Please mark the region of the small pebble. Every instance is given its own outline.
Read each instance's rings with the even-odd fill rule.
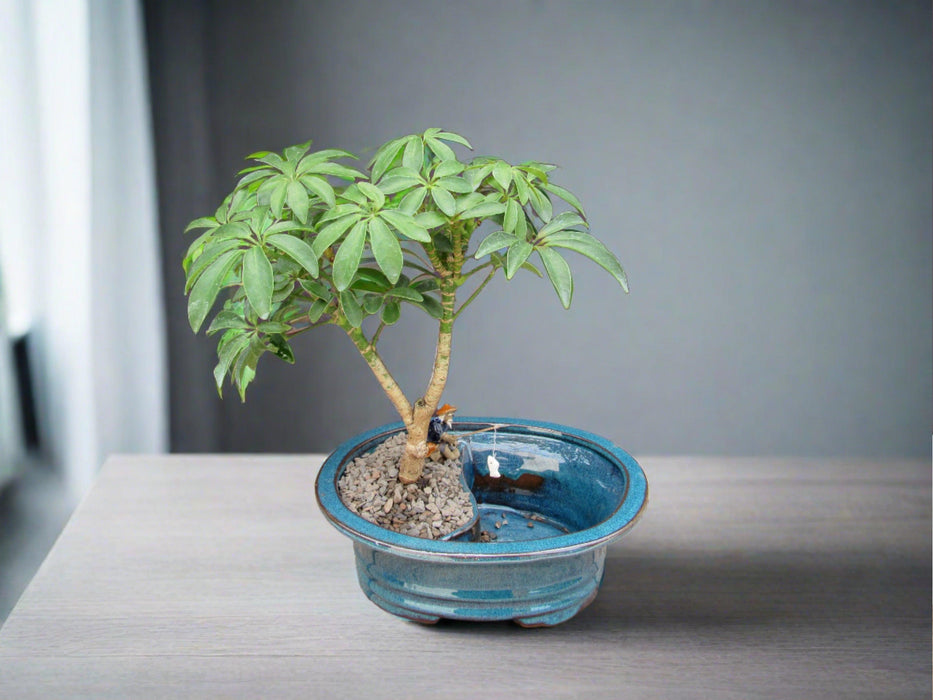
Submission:
[[[473,519],[474,514],[469,492],[463,489],[460,480],[461,466],[459,461],[426,462],[423,477],[417,484],[403,485],[397,482],[398,466],[405,444],[405,434],[399,434],[389,439],[370,453],[354,460],[345,469],[338,483],[338,490],[345,505],[365,519],[378,525],[401,533],[431,539],[442,537],[462,528]]]

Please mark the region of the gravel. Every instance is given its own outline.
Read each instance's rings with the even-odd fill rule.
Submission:
[[[344,504],[363,518],[377,525],[399,533],[430,539],[438,539],[459,530],[471,522],[475,515],[469,492],[463,488],[460,480],[461,466],[459,459],[439,462],[426,461],[422,478],[415,484],[404,485],[398,482],[398,465],[404,449],[406,435],[401,433],[388,439],[372,452],[354,460],[348,465],[338,482],[338,491]]]

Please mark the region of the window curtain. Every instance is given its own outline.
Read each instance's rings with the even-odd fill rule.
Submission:
[[[19,397],[15,384],[14,364],[11,351],[12,343],[7,329],[2,275],[0,275],[0,488],[16,474],[22,462],[24,444],[20,418]]]
[[[161,452],[167,449],[164,326],[159,269],[155,187],[141,11],[135,0],[0,0],[0,70],[4,143],[0,153],[0,244],[9,333],[29,336],[41,453],[59,469],[72,489],[79,494],[89,486],[106,456],[117,452]]]

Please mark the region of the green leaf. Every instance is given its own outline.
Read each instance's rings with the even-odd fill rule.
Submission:
[[[295,358],[292,350],[284,336],[280,334],[273,334],[268,338],[273,354],[290,364],[294,364]]]
[[[577,214],[573,212],[564,212],[554,217],[550,222],[539,230],[537,234],[538,238],[543,238],[555,232],[568,229],[573,226],[586,225],[586,222]]]
[[[269,334],[280,334],[288,332],[291,328],[289,324],[278,321],[266,321],[259,323],[257,327],[259,331]]]
[[[255,191],[255,196],[259,205],[268,205],[272,194],[275,189],[284,183],[287,187],[288,178],[276,172],[276,174],[264,180]]]
[[[296,169],[296,174],[303,174],[310,171],[320,165],[338,165],[330,162],[330,159],[337,158],[349,158],[354,160],[358,159],[356,155],[348,151],[340,149],[322,149],[322,150],[311,153],[301,159]]]
[[[451,239],[444,232],[435,231],[432,237],[433,245],[438,252],[445,253],[453,253],[454,251]]]
[[[358,178],[366,178],[365,174],[357,169],[337,163],[326,161],[314,165],[307,170],[307,172],[312,172],[321,174],[334,176],[345,180],[352,181]],[[302,172],[300,166],[298,172]]]
[[[529,222],[524,208],[519,205],[519,210],[514,233],[523,240],[527,238]]]
[[[304,175],[299,178],[302,185],[309,191],[325,202],[330,207],[334,207],[336,202],[334,189],[327,181],[322,178],[312,175]]]
[[[309,320],[312,324],[317,322],[321,317],[328,306],[329,300],[318,299],[312,303],[309,308],[308,315]]]
[[[431,194],[434,201],[440,210],[444,212],[448,216],[454,216],[456,212],[456,204],[452,195],[446,190],[439,187],[433,187],[431,190]]]
[[[206,332],[209,336],[221,330],[236,329],[250,329],[250,324],[238,314],[229,310],[221,310],[215,317]]]
[[[419,187],[405,195],[400,202],[398,206],[399,211],[409,214],[414,215],[421,206],[427,194],[427,190],[423,187]]]
[[[294,231],[313,231],[312,227],[293,220],[285,220],[281,221],[277,221],[263,231],[263,236],[268,236],[273,234]]]
[[[536,161],[525,161],[518,167],[524,168],[530,171],[536,171],[545,174],[544,178],[548,172],[555,170],[557,166],[553,164]]]
[[[404,166],[416,171],[420,171],[424,163],[424,156],[423,143],[420,137],[414,136],[409,138],[408,142],[405,147],[402,162]]]
[[[201,275],[208,267],[211,263],[223,254],[229,251],[238,249],[244,242],[241,240],[228,240],[230,239],[213,242],[205,246],[201,252],[193,261],[189,268],[184,291],[188,293]]]
[[[259,161],[267,164],[281,171],[285,166],[285,162],[278,154],[270,152],[260,152],[263,154],[251,159]]]
[[[440,131],[432,135],[436,138],[454,142],[462,145],[472,150],[472,147],[468,141],[462,136],[453,132]]]
[[[360,267],[357,271],[357,279],[364,280],[373,284],[377,287],[380,292],[383,292],[392,286],[385,274],[378,269],[367,267]]]
[[[383,308],[381,316],[381,320],[388,325],[392,325],[399,320],[401,311],[399,302],[387,302]]]
[[[248,386],[255,377],[256,369],[259,359],[266,349],[263,343],[258,337],[254,336],[251,340],[249,347],[242,352],[237,360],[232,372],[233,378],[242,402],[245,401],[245,393]]]
[[[385,203],[385,195],[379,188],[368,182],[364,181],[360,181],[355,184],[363,194],[363,195],[373,202],[377,209],[381,209]]]
[[[454,175],[458,175],[465,169],[466,165],[454,159],[450,160],[442,160],[434,170],[434,178],[442,178]]]
[[[194,229],[214,229],[220,225],[218,221],[213,217],[200,217],[188,224],[184,231],[186,233]]]
[[[355,203],[349,202],[339,204],[323,212],[317,221],[317,225],[321,226],[327,222],[336,220],[353,213],[361,213],[359,205]],[[365,198],[362,199],[365,203]]]
[[[284,279],[280,278],[274,289],[272,300],[273,305],[280,303],[291,297],[295,290],[295,280],[290,277]],[[282,268],[291,267],[290,273],[294,271],[293,266],[290,259],[284,257],[276,261],[276,267]]]
[[[523,269],[533,273],[539,278],[543,278],[543,275],[540,270],[531,263],[527,261],[521,265],[521,269]]]
[[[241,170],[238,174],[243,175],[236,184],[236,188],[242,190],[255,191],[260,187],[263,180],[277,174],[277,172],[269,168],[262,166],[256,166],[258,167]]]
[[[417,291],[423,294],[427,292],[436,290],[440,287],[437,278],[433,277],[427,277],[425,278],[415,280],[410,286]]]
[[[528,189],[529,198],[531,201],[531,207],[542,221],[546,223],[550,221],[554,210],[551,206],[551,201],[545,193],[535,187]]]
[[[523,218],[522,206],[515,199],[509,199],[506,205],[505,213],[503,221],[503,229],[507,232],[514,232],[518,223],[519,218]]]
[[[520,240],[513,234],[508,233],[504,231],[497,231],[492,233],[483,240],[474,254],[474,258],[478,259],[495,251],[515,245]]]
[[[276,218],[282,218],[283,210],[289,185],[289,181],[283,178],[281,178],[272,191],[270,195],[269,205]]]
[[[576,196],[568,190],[551,183],[542,184],[542,188],[564,200],[576,209],[581,216],[585,217],[582,205]]]
[[[271,214],[268,207],[258,206],[248,211],[244,211],[237,215],[238,219],[248,220],[250,229],[257,234],[261,235],[267,227],[271,224],[274,219]]]
[[[361,206],[366,204],[368,200],[360,191],[357,183],[350,184],[339,194],[342,198]]]
[[[536,188],[532,187],[529,191],[531,204],[533,209],[537,213],[541,220],[546,223],[550,221],[552,214],[552,205],[547,195]]]
[[[286,195],[286,202],[301,223],[307,223],[309,204],[308,196],[306,191],[298,181],[290,181],[287,186]]]
[[[378,181],[385,172],[391,165],[406,142],[407,137],[402,137],[388,142],[380,147],[370,165],[371,172],[373,181]]]
[[[450,192],[454,192],[464,194],[472,192],[474,188],[466,179],[458,176],[450,176],[438,179],[435,184]]]
[[[332,297],[330,290],[321,283],[317,281],[300,279],[299,283],[303,289],[316,298],[326,301],[329,301]]]
[[[357,279],[350,285],[350,289],[355,291],[382,295],[390,285],[381,285],[365,279]]]
[[[530,193],[530,189],[526,179],[521,173],[514,173],[513,181],[516,187],[516,191],[518,195],[520,204],[523,206],[528,203]]]
[[[433,318],[440,319],[443,315],[443,307],[440,301],[435,297],[431,295],[424,295],[422,301],[415,304]]]
[[[265,242],[284,252],[305,269],[312,277],[316,278],[319,274],[318,257],[307,243],[301,239],[286,233],[282,233],[266,236]]]
[[[506,266],[505,273],[506,279],[511,279],[518,270],[527,260],[534,248],[531,244],[526,241],[519,241],[509,248],[506,258]]]
[[[547,183],[548,179],[547,172],[554,169],[556,166],[533,161],[529,161],[522,164],[519,167],[543,185]]]
[[[390,178],[402,178],[410,180],[413,183],[426,183],[420,171],[404,166],[399,166],[387,172],[380,181],[381,182]]]
[[[212,237],[217,240],[222,239],[229,239],[234,238],[249,239],[252,235],[249,228],[244,224],[240,222],[231,222],[223,225],[215,229],[212,233]]]
[[[495,215],[502,214],[505,210],[505,205],[500,202],[486,201],[468,209],[461,214],[461,218],[488,218]]]
[[[414,219],[416,223],[426,229],[432,229],[447,223],[447,219],[440,214],[434,211],[426,211],[415,215]]]
[[[228,273],[241,258],[243,254],[241,250],[233,250],[219,256],[200,276],[190,292],[187,309],[189,322],[193,331],[197,333],[207,315],[214,303]]]
[[[357,328],[361,326],[363,318],[363,310],[354,293],[348,290],[340,292],[339,296],[341,309],[350,324]]]
[[[420,180],[404,177],[398,177],[388,176],[379,181],[378,188],[386,195],[391,195],[414,186],[420,184]]]
[[[439,159],[443,162],[456,159],[456,155],[451,148],[436,138],[432,137],[425,137],[425,143],[428,147],[435,155]]]
[[[362,300],[362,307],[365,315],[372,315],[379,311],[382,306],[384,301],[381,295],[373,294],[366,294]],[[350,288],[355,290],[355,284]]]
[[[483,202],[487,201],[485,196],[478,192],[472,192],[456,198],[457,206],[456,213],[459,214]]]
[[[627,278],[621,264],[613,253],[600,241],[589,233],[578,231],[561,231],[550,235],[539,244],[548,247],[560,247],[572,250],[590,259],[608,271],[620,284],[625,292],[629,292]]]
[[[490,173],[491,173],[494,163],[490,162],[482,165],[471,164],[464,174],[470,180],[475,190]]]
[[[273,288],[273,272],[272,267],[261,246],[254,246],[244,254],[243,259],[242,283],[248,300],[259,316],[264,319],[268,317],[271,311]]]
[[[387,226],[380,218],[375,217],[369,223],[370,244],[377,263],[389,280],[394,284],[398,280],[402,270],[403,262],[403,254],[397,238],[390,232]]]
[[[245,333],[241,333],[228,342],[219,352],[219,360],[213,371],[218,393],[222,397],[223,381],[228,371],[233,363],[243,350],[249,346],[251,338],[249,334]]]
[[[508,163],[504,161],[499,161],[492,167],[492,175],[496,182],[501,186],[504,191],[508,191],[510,185],[512,181],[512,166]]]
[[[378,216],[384,220],[401,234],[407,238],[421,242],[431,242],[431,237],[427,231],[415,218],[410,215],[400,211],[387,209],[380,212]]]
[[[211,241],[211,230],[199,235],[189,247],[182,262],[183,269],[186,275],[189,275],[189,271],[193,260],[202,254],[205,244]]]
[[[288,161],[297,161],[309,150],[311,143],[310,139],[309,141],[296,145],[285,148],[283,154]]]
[[[332,245],[343,236],[346,231],[348,230],[362,218],[362,214],[357,212],[342,217],[324,227],[318,234],[313,241],[311,247],[316,258],[320,258],[323,253]]]
[[[564,308],[569,308],[571,303],[573,291],[573,284],[571,272],[569,265],[559,253],[548,248],[538,248],[537,251],[541,259],[548,277],[552,284]]]
[[[393,297],[416,303],[422,301],[423,295],[415,289],[408,287],[394,287],[386,292],[386,297]]]
[[[337,251],[333,263],[333,277],[335,285],[338,291],[342,292],[350,286],[361,260],[366,236],[367,222],[359,221],[350,232]]]

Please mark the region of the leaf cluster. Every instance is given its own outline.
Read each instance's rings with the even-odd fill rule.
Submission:
[[[212,215],[193,220],[185,231],[200,231],[184,258],[189,323],[197,333],[221,297],[225,298],[206,332],[220,335],[215,378],[219,393],[228,375],[243,398],[261,356],[268,351],[289,363],[295,360],[289,341],[295,335],[330,322],[349,331],[362,328],[367,317],[377,317],[377,327],[366,341],[373,350],[384,327],[397,322],[405,303],[449,325],[500,269],[509,280],[522,268],[548,278],[565,308],[572,302],[573,284],[570,268],[560,251],[573,250],[602,266],[627,290],[626,276],[616,257],[589,232],[582,205],[571,192],[549,181],[553,165],[532,161],[514,165],[495,157],[478,157],[461,162],[451,146],[472,147],[461,135],[434,128],[383,143],[363,171],[347,163],[358,159],[349,152],[336,149],[310,151],[311,142],[287,148],[281,153],[259,152],[247,156],[254,164],[241,171],[235,187]],[[458,310],[442,303],[441,289],[457,289],[481,271],[486,276]],[[472,233],[487,220],[495,229],[476,244]],[[554,214],[552,197],[565,202],[569,210]],[[544,269],[543,274],[532,262],[533,253]]]

